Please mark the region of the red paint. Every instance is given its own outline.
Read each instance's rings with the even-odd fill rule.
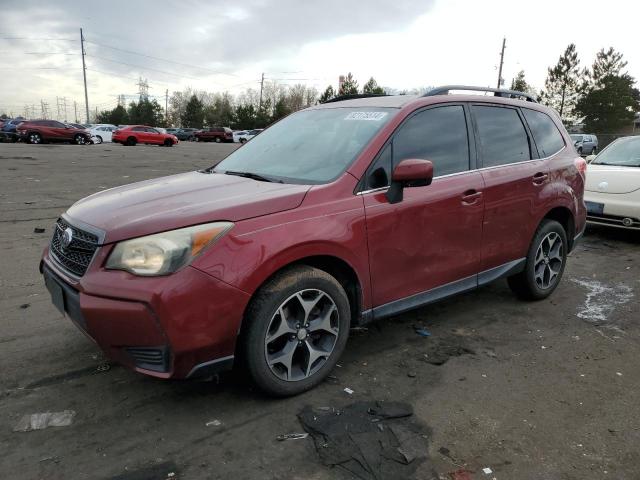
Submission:
[[[131,125],[114,131],[112,135],[112,142],[132,145],[137,144],[164,145],[167,141],[173,145],[178,144],[178,139],[175,135],[162,133],[156,130],[152,127],[141,125]]]
[[[233,355],[247,303],[263,283],[279,269],[311,257],[329,257],[340,260],[352,270],[359,283],[361,311],[368,310],[478,273],[482,271],[526,256],[531,239],[542,218],[555,208],[565,208],[575,222],[574,234],[583,230],[586,214],[582,198],[584,183],[570,139],[558,121],[568,147],[551,158],[433,178],[431,185],[405,188],[402,202],[390,204],[383,190],[358,194],[359,181],[377,153],[405,118],[419,108],[438,103],[474,101],[522,106],[548,112],[547,108],[517,100],[488,97],[454,95],[408,99],[341,176],[329,184],[312,186],[261,182],[236,176],[191,172],[120,187],[96,194],[74,204],[67,212],[68,220],[88,224],[105,231],[105,239],[84,276],[74,280],[44,252],[44,262],[79,292],[89,334],[114,359],[131,366],[131,360],[123,352],[122,346],[169,345],[173,359],[169,373],[144,372],[161,377],[185,377],[196,364]],[[233,228],[188,267],[165,277],[138,277],[122,271],[108,271],[103,267],[115,242],[192,225],[222,220],[235,222]],[[433,176],[426,161],[412,161],[395,178],[414,178],[415,170],[425,178]],[[114,139],[126,140],[126,128],[114,134]]]

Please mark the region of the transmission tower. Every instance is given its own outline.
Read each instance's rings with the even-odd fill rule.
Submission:
[[[139,88],[139,95],[140,99],[144,99],[147,100],[148,98],[148,92],[149,88],[147,79],[140,77],[138,82],[137,84]]]
[[[47,119],[49,118],[48,103],[41,99],[41,115],[43,119]]]

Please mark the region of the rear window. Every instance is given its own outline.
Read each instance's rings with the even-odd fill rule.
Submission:
[[[527,133],[516,109],[511,108],[474,105],[472,109],[476,120],[479,136],[483,167],[489,167],[515,163],[532,159],[531,158]]]
[[[565,146],[563,138],[556,125],[550,117],[544,113],[529,109],[521,109],[524,115],[535,141],[539,154],[542,158],[551,156],[558,152]]]

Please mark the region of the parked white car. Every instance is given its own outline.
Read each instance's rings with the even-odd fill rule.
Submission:
[[[89,130],[92,136],[94,144],[100,144],[104,142],[112,142],[112,133],[118,128],[114,125],[108,124],[97,124],[92,126]]]
[[[244,143],[259,134],[263,129],[252,129],[254,130],[249,130],[237,131],[233,132],[233,141],[236,143]]]
[[[584,197],[587,210],[587,221],[590,223],[634,230],[640,230],[640,136],[619,138],[605,148],[599,155],[587,157],[588,164]]]

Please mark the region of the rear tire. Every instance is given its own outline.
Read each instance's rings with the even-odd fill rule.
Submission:
[[[134,137],[128,137],[125,143],[128,146],[135,146],[137,142],[137,139]]]
[[[583,151],[582,147],[578,147],[577,152],[580,155],[582,155]]]
[[[531,243],[526,260],[525,270],[508,278],[509,288],[520,298],[526,300],[540,300],[549,296],[555,289],[561,280],[566,263],[568,248],[567,235],[562,225],[554,220],[544,219],[539,226]]]
[[[74,142],[78,145],[85,145],[87,142],[86,138],[82,135],[78,134],[74,136]]]
[[[277,274],[255,293],[246,314],[240,344],[240,357],[245,363],[250,376],[257,386],[267,393],[276,396],[287,396],[296,395],[315,387],[331,372],[344,349],[348,338],[351,312],[348,298],[343,288],[335,278],[324,271],[308,266],[301,265],[289,268]]]
[[[593,147],[592,152],[591,150],[591,155],[596,155],[597,153],[597,147]]]

